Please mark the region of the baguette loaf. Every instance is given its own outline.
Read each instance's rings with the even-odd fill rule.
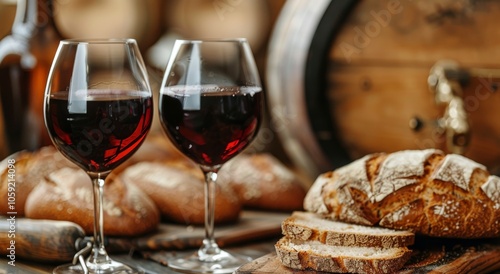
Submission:
[[[414,234],[407,231],[399,231],[385,228],[364,226],[334,221],[325,219],[319,215],[313,213],[296,211],[289,217],[282,222],[282,232],[287,238],[292,239],[306,241],[317,241],[327,245],[340,246],[374,247],[381,248],[392,248],[408,246],[414,244]]]
[[[489,174],[484,166],[462,156],[451,154],[447,155],[436,149],[401,151],[389,154],[381,153],[368,155],[334,171],[325,173],[319,176],[307,194],[304,203],[305,210],[328,215],[331,218],[347,222],[366,225],[378,225],[384,227],[411,231],[424,235],[440,237],[471,238],[496,237],[500,235],[500,178]]]
[[[393,273],[402,268],[411,256],[411,251],[405,247],[399,248],[383,248],[343,246],[330,246],[317,241],[298,241],[284,237],[278,241],[275,245],[277,256],[283,265],[294,269],[309,270],[343,273]]]

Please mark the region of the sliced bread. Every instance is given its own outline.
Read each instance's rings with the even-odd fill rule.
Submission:
[[[289,217],[282,222],[282,231],[285,236],[290,239],[295,239],[305,241],[317,241],[327,245],[338,246],[376,247],[381,248],[389,248],[409,246],[413,244],[415,235],[411,232],[407,231],[400,231],[386,228],[362,226],[362,225],[349,224],[326,219],[316,213],[296,211]]]
[[[275,244],[276,253],[282,264],[288,267],[296,269],[343,273],[392,273],[402,268],[411,255],[411,251],[407,247],[392,248],[357,247],[353,246],[335,246],[327,245],[317,241],[305,241],[290,239],[284,237]]]

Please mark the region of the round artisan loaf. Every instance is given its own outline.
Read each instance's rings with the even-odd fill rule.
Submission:
[[[88,175],[82,169],[63,168],[51,173],[34,188],[27,198],[25,209],[27,217],[35,219],[46,219],[71,221],[81,226],[87,234],[93,234],[93,196],[92,183]],[[104,201],[103,205],[104,217],[104,234],[110,236],[134,236],[146,233],[157,229],[160,219],[159,211],[149,197],[126,179],[109,174],[104,187]]]
[[[204,190],[205,184],[202,172],[197,166],[188,161],[169,161],[165,162],[145,162],[136,164],[126,169],[122,174],[123,177],[127,178],[146,193],[155,203],[165,218],[177,223],[198,225],[204,223]],[[217,183],[216,188],[214,223],[227,223],[236,222],[239,218],[242,206],[234,191],[226,185]]]
[[[235,191],[245,207],[256,209],[260,209],[278,211],[294,211],[303,209],[303,202],[306,194],[306,190],[302,183],[295,174],[271,154],[264,153],[258,154],[242,154],[237,156],[222,167],[219,174],[222,181],[230,185]]]
[[[310,189],[304,201],[304,206],[306,210],[329,215],[332,218],[348,222],[369,225],[378,225],[389,228],[409,230],[424,235],[440,237],[473,238],[496,237],[500,236],[500,178],[489,174],[484,166],[462,156],[454,154],[445,154],[439,150],[428,149],[425,150],[401,151],[389,154],[382,153],[368,155],[334,171],[325,173],[319,176]]]
[[[59,153],[53,146],[48,146],[41,148],[35,152],[21,151],[7,157],[0,164],[0,200],[5,202],[0,203],[0,214],[4,214],[7,212],[17,212],[18,216],[25,216],[25,203],[29,194],[36,185],[40,183],[41,179],[54,171],[64,167],[72,167],[76,168],[76,166]],[[12,208],[8,208],[8,195],[14,195],[15,201]]]

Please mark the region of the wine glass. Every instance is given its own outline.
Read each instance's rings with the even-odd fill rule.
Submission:
[[[151,125],[153,114],[152,96],[145,65],[140,54],[136,41],[132,39],[112,39],[110,40],[65,40],[60,42],[49,74],[45,93],[44,112],[45,124],[54,145],[63,155],[87,172],[92,181],[94,201],[94,240],[91,254],[82,265],[64,265],[55,269],[53,273],[82,273],[88,268],[89,273],[141,273],[134,268],[113,260],[108,255],[104,247],[103,218],[103,189],[107,175],[132,155],[140,146],[146,137]]]
[[[184,154],[199,165],[205,176],[205,238],[198,252],[190,256],[168,261],[171,268],[184,272],[215,273],[230,273],[244,263],[249,262],[251,258],[226,252],[219,248],[214,238],[214,204],[217,173],[223,164],[246,148],[255,137],[261,123],[263,106],[263,94],[259,76],[248,42],[244,39],[227,39],[223,40],[177,40],[167,65],[160,91],[159,108],[161,125],[175,146]]]

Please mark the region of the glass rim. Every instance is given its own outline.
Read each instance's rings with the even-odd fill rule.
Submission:
[[[112,44],[137,44],[136,40],[132,38],[80,38],[76,38],[74,39],[65,39],[60,41],[60,44]]]
[[[175,43],[190,44],[208,43],[225,42],[233,42],[244,43],[248,43],[248,40],[245,38],[202,38],[200,39],[176,39]]]

